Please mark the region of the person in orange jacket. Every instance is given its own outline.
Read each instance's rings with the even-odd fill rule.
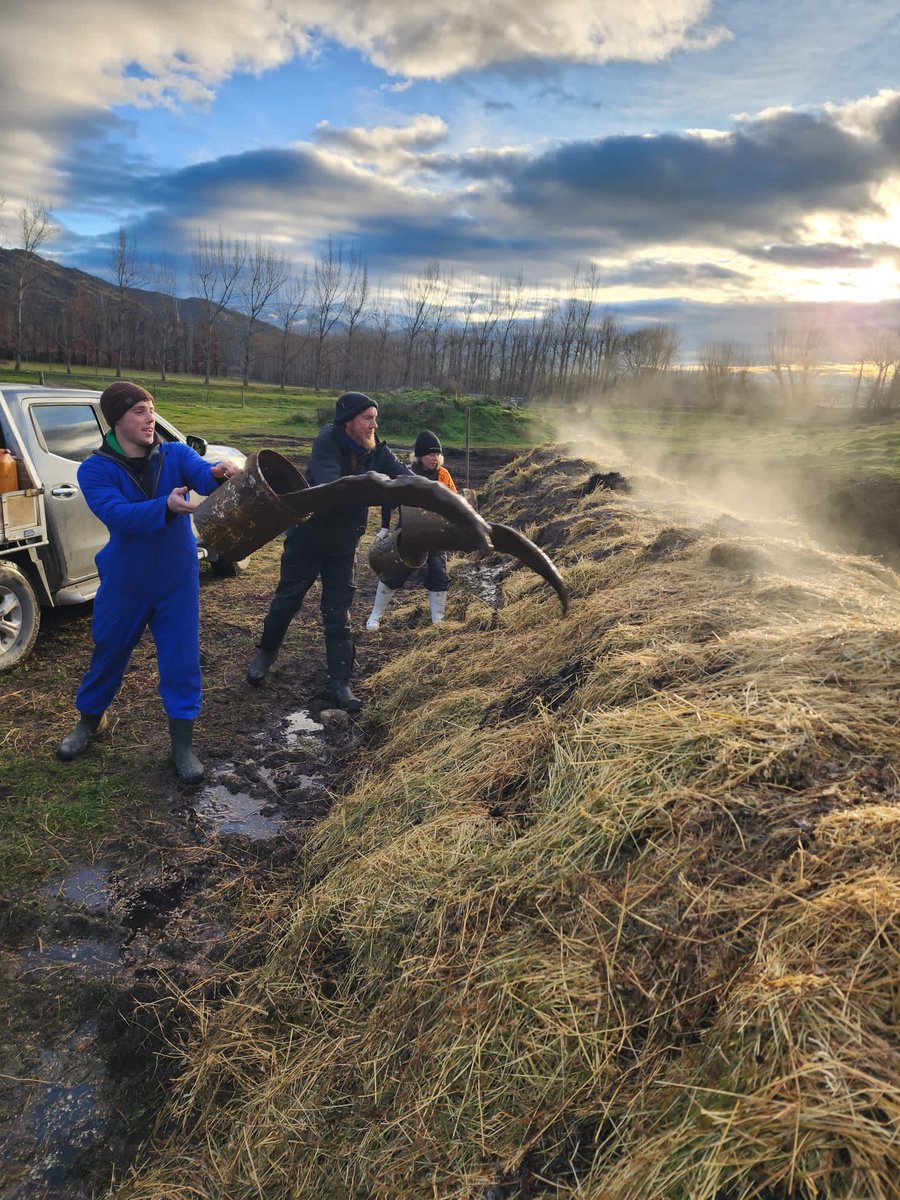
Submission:
[[[450,474],[443,465],[443,452],[441,443],[436,434],[426,429],[418,434],[415,442],[411,467],[413,473],[443,484],[454,492],[458,490]],[[428,597],[432,623],[443,621],[449,584],[446,552],[428,553],[424,569],[425,573],[424,582]],[[372,610],[366,623],[366,630],[377,631],[382,618],[396,590],[411,577],[413,568],[379,580]],[[376,537],[388,537],[390,529],[391,510],[383,507],[381,528]]]

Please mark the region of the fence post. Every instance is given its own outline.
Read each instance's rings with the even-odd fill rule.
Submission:
[[[42,368],[39,372],[39,385],[44,387],[45,379],[44,371]]]
[[[465,487],[469,488],[470,445],[471,415],[471,401],[466,407],[465,434]]]

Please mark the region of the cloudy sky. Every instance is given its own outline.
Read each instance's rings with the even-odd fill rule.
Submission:
[[[59,233],[45,252],[62,263],[109,276],[112,245],[121,227],[148,261],[166,255],[179,264],[179,292],[190,292],[190,251],[201,233],[271,240],[297,264],[312,263],[330,238],[364,257],[372,280],[399,289],[434,259],[460,285],[523,277],[536,296],[564,295],[574,274],[595,268],[602,284],[597,300],[631,321],[671,320],[682,332],[685,359],[703,342],[727,338],[763,355],[768,331],[784,312],[813,311],[839,334],[900,322],[900,14],[894,0],[531,0],[137,0],[7,0],[0,46],[0,245],[20,246],[18,212],[34,197],[52,207]]]

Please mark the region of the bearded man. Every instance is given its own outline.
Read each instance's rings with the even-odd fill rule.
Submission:
[[[247,672],[247,682],[258,687],[263,683],[276,657],[290,623],[317,577],[322,581],[321,607],[330,691],[338,706],[353,713],[363,706],[352,691],[349,683],[355,656],[349,613],[355,593],[355,555],[368,521],[368,506],[318,513],[290,529],[284,540],[280,579],[263,626],[256,655]],[[313,442],[306,477],[310,487],[330,483],[344,476],[374,471],[394,478],[412,473],[376,435],[378,403],[365,393],[346,392],[337,399],[333,423],[325,427]]]

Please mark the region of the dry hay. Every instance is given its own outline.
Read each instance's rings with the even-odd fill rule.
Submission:
[[[680,492],[666,507],[664,480],[628,496],[583,488],[597,464],[563,462],[543,450],[504,469],[481,509],[541,539],[541,515],[528,510],[536,494],[575,518],[557,556],[574,591],[570,617],[560,622],[546,588],[521,569],[505,583],[505,606],[488,621],[482,604],[456,593],[445,625],[414,635],[410,652],[381,671],[372,725],[380,740],[356,786],[315,832],[264,964],[247,974],[232,998],[203,1013],[203,1029],[168,1117],[182,1125],[160,1162],[122,1186],[118,1196],[351,1200],[574,1198],[586,1200],[886,1200],[896,1197],[900,1165],[900,1079],[896,1032],[900,991],[898,737],[900,587],[894,574],[867,560],[830,556],[776,526],[760,527],[691,507]]]

